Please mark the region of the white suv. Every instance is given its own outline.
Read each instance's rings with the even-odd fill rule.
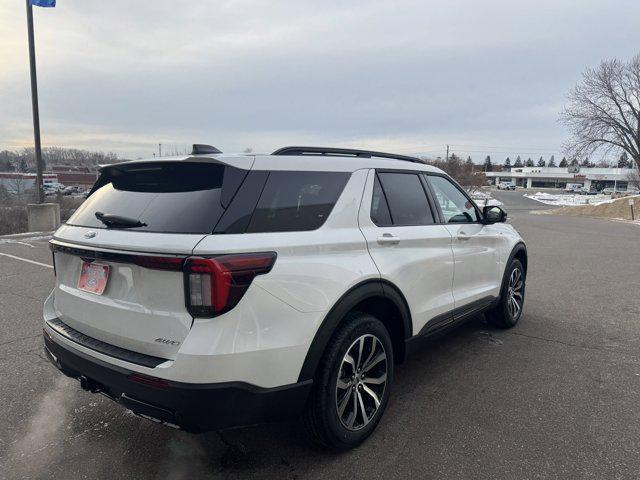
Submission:
[[[497,189],[500,190],[515,190],[516,188],[515,184],[508,182],[500,182],[499,184],[498,182]]]
[[[85,390],[103,393],[140,416],[195,432],[281,419],[302,414],[311,436],[323,445],[339,449],[354,447],[371,434],[381,418],[391,394],[394,368],[424,341],[484,311],[496,327],[513,327],[522,315],[527,265],[526,247],[499,207],[487,206],[480,210],[466,192],[440,170],[411,157],[358,150],[310,147],[287,147],[268,155],[222,155],[215,148],[196,144],[191,156],[128,162],[106,166],[88,198],[51,240],[56,276],[55,288],[44,304],[44,339],[47,356],[64,374],[78,379]]]

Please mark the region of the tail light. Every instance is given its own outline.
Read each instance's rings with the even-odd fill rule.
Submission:
[[[189,312],[195,317],[213,317],[229,311],[236,306],[250,285],[255,276],[267,273],[271,270],[276,258],[276,252],[268,252],[264,253],[238,254],[223,255],[209,258],[199,257],[188,257],[184,263],[186,299],[186,305]]]
[[[137,265],[146,268],[160,270],[168,270],[181,271],[184,260],[184,258],[178,257],[171,257],[149,256],[138,255],[133,257],[132,261]]]

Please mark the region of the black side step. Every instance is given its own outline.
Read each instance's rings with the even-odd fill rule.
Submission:
[[[405,347],[407,356],[421,350],[425,345],[467,322],[487,310],[495,306],[499,299],[499,297],[488,296],[431,319],[421,330],[418,334],[405,340]]]

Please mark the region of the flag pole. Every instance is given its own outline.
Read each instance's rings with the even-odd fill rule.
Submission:
[[[36,178],[37,203],[44,203],[43,178],[43,170],[41,150],[39,115],[37,83],[34,36],[33,17],[32,7],[30,0],[26,0],[28,35],[30,67],[31,87],[32,100],[33,122],[35,147],[36,171],[37,171]]]

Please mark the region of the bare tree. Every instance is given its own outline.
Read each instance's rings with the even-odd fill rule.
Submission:
[[[425,160],[425,163],[433,165],[441,169],[450,175],[471,194],[485,184],[486,179],[484,171],[475,171],[474,165],[470,158],[466,161],[462,161],[461,157],[452,152],[448,159]]]
[[[8,179],[5,184],[8,191],[14,194],[18,195],[22,195],[27,189],[27,180],[21,175],[17,174],[15,177]]]
[[[603,61],[596,69],[590,68],[584,72],[581,80],[568,94],[568,103],[561,115],[561,119],[571,131],[572,137],[564,146],[571,157],[581,157],[590,156],[599,151],[604,155],[614,151],[625,152],[640,166],[640,53],[633,58],[627,64],[616,59]]]
[[[629,184],[632,187],[636,190],[640,190],[640,170],[634,168],[630,174],[627,177]]]

